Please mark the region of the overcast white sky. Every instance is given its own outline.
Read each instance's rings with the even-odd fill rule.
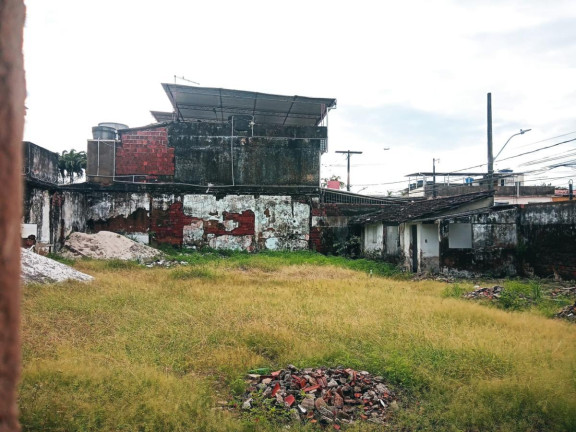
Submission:
[[[437,171],[451,171],[486,163],[486,93],[492,92],[495,155],[510,136],[523,128],[533,130],[510,141],[500,159],[576,137],[576,3],[572,0],[352,1],[188,1],[108,0],[90,1],[56,0],[28,0],[24,50],[28,91],[25,139],[54,151],[85,149],[92,127],[101,122],[119,122],[134,127],[154,122],[149,110],[172,110],[160,82],[174,82],[174,75],[182,76],[206,86],[279,94],[337,98],[339,107],[329,117],[329,153],[322,158],[322,176],[334,174],[346,177],[345,156],[333,153],[337,150],[364,151],[352,157],[351,190],[375,193],[401,189],[407,184],[385,184],[403,180],[407,173],[432,170],[432,158],[440,158]],[[529,171],[536,166],[519,164],[576,150],[576,141],[548,150],[498,163],[495,167]],[[547,173],[552,182],[562,186],[576,173],[573,167],[563,167]],[[532,175],[532,184],[541,184],[542,174]],[[485,165],[471,171],[485,171]]]

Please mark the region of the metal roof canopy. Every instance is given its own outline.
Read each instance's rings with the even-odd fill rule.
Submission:
[[[155,119],[157,122],[161,123],[174,121],[175,117],[175,113],[171,112],[154,111],[150,111],[152,115]]]
[[[190,86],[163,83],[162,85],[172,104],[178,120],[189,121],[225,122],[233,115],[253,115],[255,124],[269,124],[287,126],[318,126],[325,117],[329,110],[336,107],[336,99],[326,98],[313,98],[298,96],[285,96],[254,92],[216,88]],[[152,115],[159,121],[166,121],[171,114],[152,111]]]

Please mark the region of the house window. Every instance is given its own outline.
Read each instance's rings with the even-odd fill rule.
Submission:
[[[448,232],[449,248],[472,248],[472,224],[468,223],[450,223]]]

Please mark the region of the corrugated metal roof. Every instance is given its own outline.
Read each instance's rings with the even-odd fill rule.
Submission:
[[[382,222],[395,224],[418,219],[429,218],[440,213],[455,209],[469,203],[487,198],[494,194],[490,191],[483,191],[474,193],[450,197],[421,200],[395,205],[387,206],[380,210],[357,218],[351,221],[351,224],[358,224],[362,225],[371,223]]]
[[[317,126],[322,122],[329,110],[336,107],[336,99],[328,98],[314,98],[299,96],[286,96],[246,91],[181,85],[180,84],[162,84],[173,106],[176,119],[186,121],[226,122],[231,115],[246,115],[253,116],[254,123],[261,124],[270,124],[286,126]],[[173,120],[173,113],[152,111],[152,115],[160,122]]]
[[[155,120],[160,123],[169,122],[171,122],[175,120],[175,113],[173,112],[152,111],[151,111],[150,111]]]

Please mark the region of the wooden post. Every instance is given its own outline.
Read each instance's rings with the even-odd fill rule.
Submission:
[[[22,0],[0,0],[0,182],[2,189],[0,196],[0,432],[10,432],[19,431],[16,391],[20,372],[19,306],[20,300],[20,231],[22,200],[22,144],[25,109],[25,82],[22,51],[25,8]]]

